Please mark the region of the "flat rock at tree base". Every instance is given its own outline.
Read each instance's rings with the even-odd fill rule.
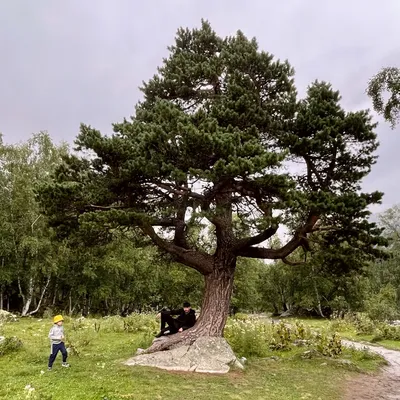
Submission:
[[[220,374],[229,372],[231,367],[243,369],[243,365],[241,364],[224,338],[218,337],[200,337],[191,345],[185,345],[169,350],[148,354],[139,354],[123,363],[126,365],[135,366],[137,365],[154,367],[171,371],[180,371],[206,373],[215,373]]]

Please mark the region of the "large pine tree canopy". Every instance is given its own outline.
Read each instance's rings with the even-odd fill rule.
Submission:
[[[79,225],[104,229],[136,228],[150,238],[158,247],[174,256],[178,261],[205,274],[211,273],[215,259],[246,257],[284,260],[300,246],[308,252],[313,235],[329,244],[334,243],[358,249],[361,253],[373,255],[381,241],[379,229],[368,221],[368,206],[380,202],[382,193],[361,193],[361,182],[376,161],[375,151],[378,145],[374,124],[368,111],[347,112],[340,105],[340,94],[326,82],[315,82],[309,86],[305,99],[298,100],[294,80],[294,70],[287,61],[283,62],[260,50],[255,39],[249,40],[240,30],[235,36],[220,38],[204,20],[200,29],[179,29],[174,43],[155,76],[142,86],[143,98],[130,119],[113,125],[114,133],[106,136],[90,126],[82,125],[75,144],[82,154],[68,157],[58,170],[52,183],[41,188],[40,197],[46,214],[61,235],[67,235]],[[199,247],[192,233],[202,220],[214,228],[215,246],[209,253]],[[265,245],[281,226],[285,226],[292,236],[281,248],[270,248]]]

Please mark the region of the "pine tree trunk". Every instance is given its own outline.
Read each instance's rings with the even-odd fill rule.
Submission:
[[[227,264],[215,263],[213,272],[205,276],[205,291],[200,315],[194,327],[183,332],[172,335],[168,339],[161,342],[156,341],[145,351],[148,353],[165,350],[185,344],[192,344],[197,338],[205,336],[219,337],[223,336],[224,329],[229,313],[230,301],[232,293],[236,260],[234,259],[231,263]]]
[[[234,278],[234,268],[230,267],[228,268],[220,269],[216,269],[210,274],[205,277],[205,288],[204,297],[201,309],[201,313],[195,327],[195,330],[198,336],[222,336],[225,325],[229,314],[229,310]]]

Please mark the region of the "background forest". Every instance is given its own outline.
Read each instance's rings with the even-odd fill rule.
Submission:
[[[37,133],[24,143],[10,145],[0,142],[0,308],[25,315],[52,314],[56,312],[87,315],[129,314],[134,311],[156,310],[164,306],[176,308],[185,298],[199,308],[202,299],[203,279],[197,272],[174,263],[167,255],[161,253],[148,241],[127,231],[108,232],[107,237],[94,226],[83,226],[80,233],[61,241],[48,225],[37,201],[37,188],[49,179],[55,168],[70,151],[66,144],[56,145],[47,133]],[[264,312],[327,316],[348,312],[365,311],[374,319],[396,319],[400,310],[399,298],[400,278],[400,207],[396,206],[373,218],[378,220],[389,242],[387,257],[371,262],[335,245],[318,250],[318,242],[303,266],[287,265],[280,261],[270,262],[254,259],[240,259],[234,285],[231,312]],[[203,246],[212,246],[208,228],[203,226],[195,239]]]

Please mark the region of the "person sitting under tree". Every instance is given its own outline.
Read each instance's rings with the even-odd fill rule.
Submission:
[[[168,311],[164,310],[160,312],[157,316],[157,318],[161,318],[161,326],[160,333],[156,337],[158,338],[165,335],[170,334],[181,332],[194,326],[196,322],[195,310],[192,309],[190,303],[184,301],[183,308],[175,310]],[[178,315],[178,318],[173,318],[172,315]]]

